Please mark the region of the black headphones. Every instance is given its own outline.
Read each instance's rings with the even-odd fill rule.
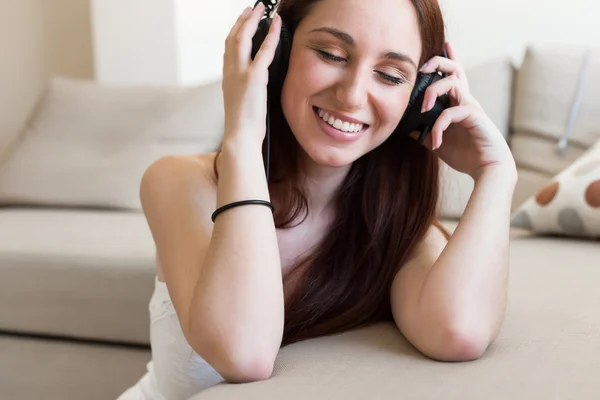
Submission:
[[[442,112],[449,107],[450,98],[448,94],[438,97],[434,106],[431,110],[425,113],[420,113],[426,89],[435,82],[448,76],[439,72],[425,74],[419,74],[404,115],[392,135],[407,135],[414,131],[421,132],[417,141],[422,142],[429,133]],[[284,80],[287,73],[292,45],[292,35],[282,19],[280,38],[272,63],[269,68],[268,99],[280,99]],[[278,0],[259,0],[255,2],[254,9],[261,1],[265,7],[265,18],[261,20],[253,39],[251,56],[253,60],[269,32],[272,21],[272,16]],[[270,120],[269,105],[267,105],[266,148],[265,170],[268,182],[269,170],[270,146]],[[443,56],[448,58],[445,48]]]

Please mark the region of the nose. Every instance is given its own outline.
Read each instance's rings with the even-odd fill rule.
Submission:
[[[368,97],[368,89],[369,75],[358,68],[352,70],[348,70],[336,88],[336,97],[340,104],[340,108],[352,111],[357,110],[362,108],[366,105]]]

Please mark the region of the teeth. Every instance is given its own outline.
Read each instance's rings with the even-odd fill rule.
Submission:
[[[326,122],[330,125],[339,130],[350,133],[360,132],[364,127],[363,124],[358,124],[346,122],[329,115],[328,113],[318,108],[318,115]]]

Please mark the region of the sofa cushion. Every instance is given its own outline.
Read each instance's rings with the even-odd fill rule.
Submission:
[[[514,212],[511,222],[513,226],[531,230],[539,234],[548,234],[586,238],[600,238],[600,139],[592,147],[570,166],[545,184],[544,188],[539,191]]]
[[[32,208],[0,208],[0,330],[149,344],[148,302],[152,292],[155,273],[154,243],[143,213],[104,211]]]
[[[532,183],[530,174],[516,185],[519,200],[523,201],[541,189],[546,182],[569,166],[587,150],[600,136],[600,47],[588,48],[582,46],[554,44],[556,45],[537,45],[528,47],[522,64],[516,76],[512,126],[513,131],[510,138],[511,148],[520,172],[532,171],[544,177]]]
[[[31,338],[8,335],[0,335],[0,353],[2,357],[0,364],[0,398],[14,400],[57,400],[74,399],[99,400],[116,399],[125,389],[130,382],[137,379],[145,371],[145,367],[151,356],[149,349],[124,346],[100,345],[96,343],[89,343]]]
[[[140,210],[139,185],[144,171],[153,161],[167,154],[188,154],[209,152],[217,149],[222,137],[223,114],[221,82],[191,87],[135,86],[108,85],[70,78],[56,77],[51,81],[21,133],[0,165],[0,204],[9,205],[82,206]]]
[[[600,246],[588,241],[540,238],[521,230],[514,230],[510,251],[511,269],[507,315],[499,337],[478,361],[459,363],[442,363],[425,358],[408,343],[393,324],[381,324],[336,335],[299,342],[281,349],[277,359],[273,376],[268,380],[240,385],[222,383],[194,396],[191,400],[212,400],[284,398],[288,400],[303,399],[333,399],[398,398],[432,400],[443,399],[562,399],[575,398],[583,400],[597,399],[600,392],[600,382],[597,378],[598,362],[600,358],[600,292],[597,288],[600,277]]]

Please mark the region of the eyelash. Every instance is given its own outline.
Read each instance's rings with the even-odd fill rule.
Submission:
[[[342,62],[346,61],[344,58],[338,57],[331,54],[325,51],[321,50],[316,50],[319,55],[323,58],[331,61],[338,62]],[[378,72],[379,75],[384,79],[396,85],[398,85],[406,82],[406,80],[401,78],[393,77],[384,73]]]

